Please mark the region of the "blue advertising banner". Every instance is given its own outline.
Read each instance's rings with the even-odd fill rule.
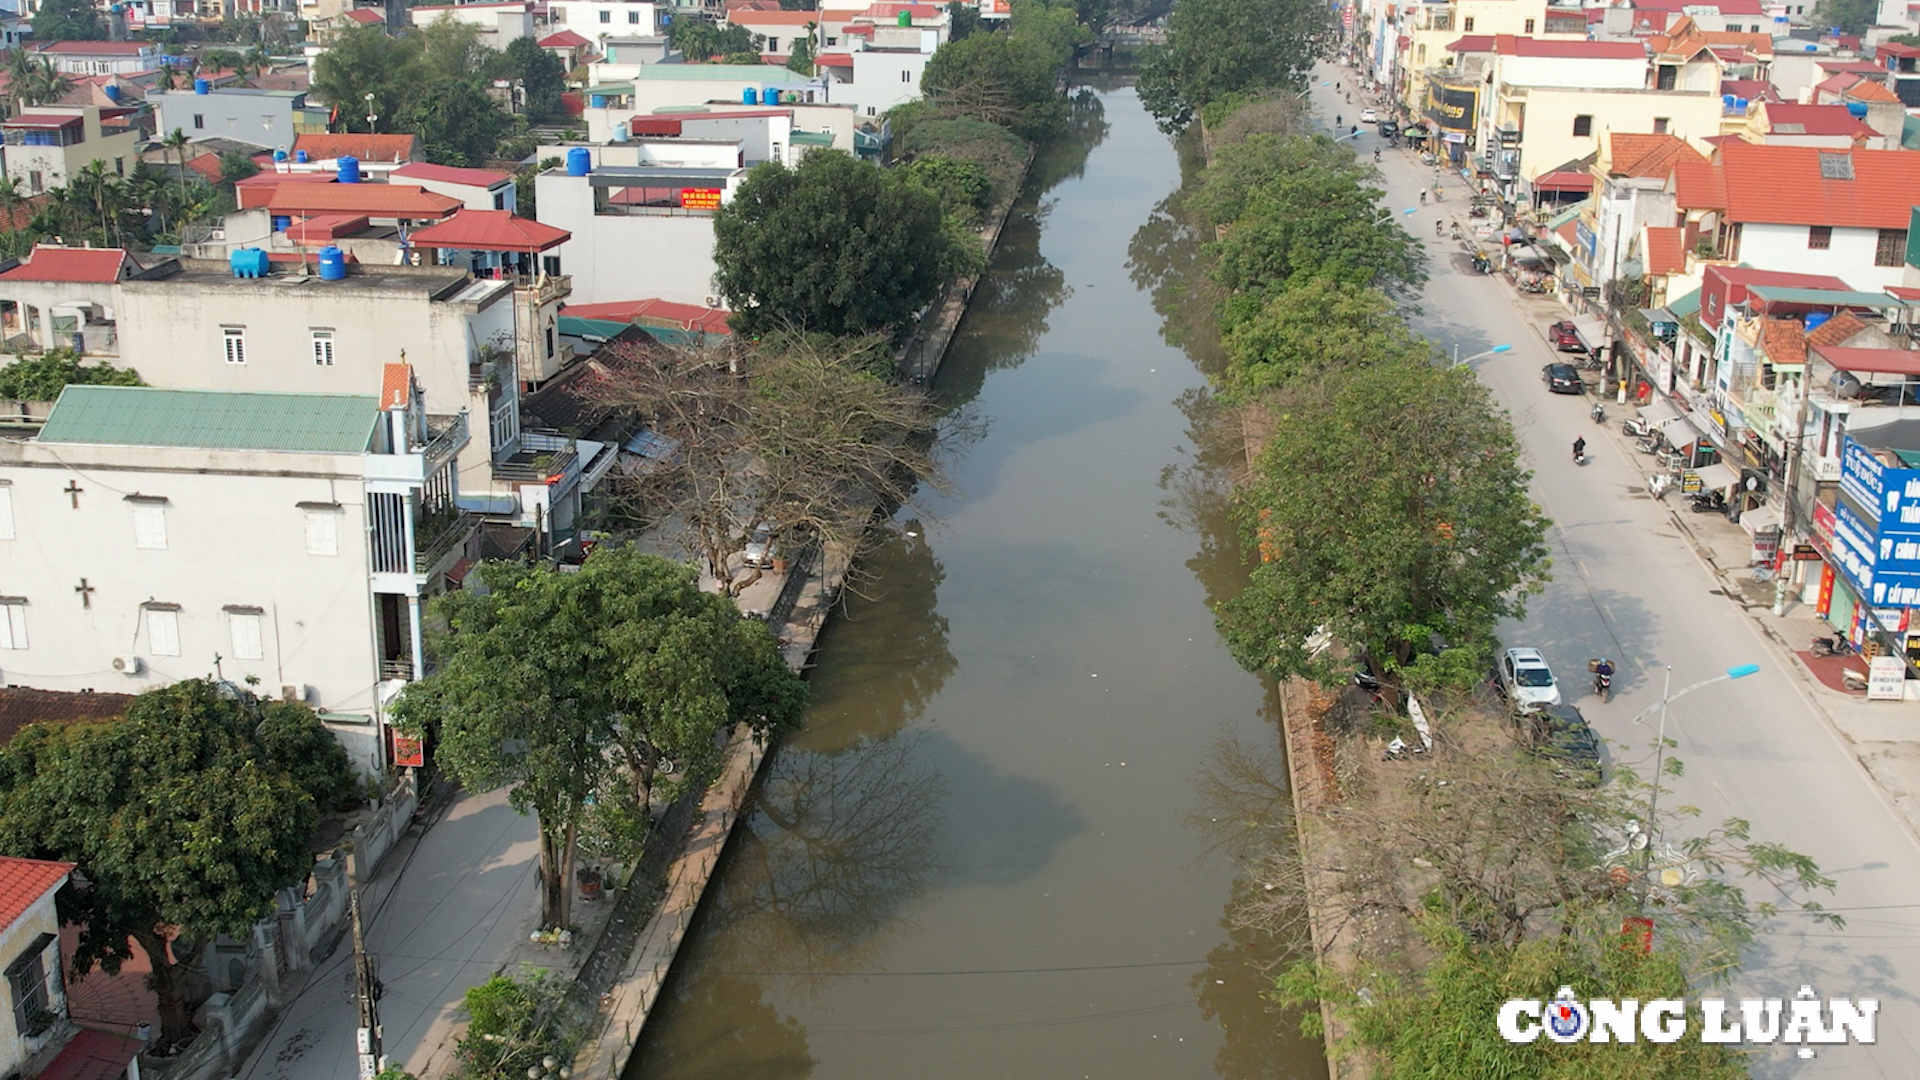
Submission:
[[[1832,560],[1867,603],[1876,608],[1896,608],[1920,605],[1920,470],[1895,468],[1883,462],[1850,436],[1843,444],[1840,485],[1842,496],[1834,508]]]

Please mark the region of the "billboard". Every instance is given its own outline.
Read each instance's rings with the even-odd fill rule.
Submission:
[[[1841,457],[1840,500],[1834,510],[1833,552],[1843,571],[1859,589],[1863,601],[1876,608],[1896,608],[1920,605],[1920,469],[1894,467],[1882,461],[1851,436],[1844,439]]]
[[[1429,78],[1424,112],[1431,122],[1442,129],[1459,132],[1470,132],[1476,127],[1477,117],[1478,86],[1472,85],[1460,85],[1447,83],[1435,78]]]

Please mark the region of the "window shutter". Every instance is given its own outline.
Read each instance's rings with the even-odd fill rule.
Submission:
[[[236,614],[229,615],[232,646],[236,658],[244,660],[259,660],[263,658],[261,638],[261,616],[254,614]]]
[[[136,547],[141,549],[164,550],[167,546],[164,508],[156,505],[136,505],[133,510],[135,531]]]
[[[338,554],[336,515],[322,512],[311,512],[306,515],[306,542],[308,554],[320,556],[334,556]]]
[[[10,540],[15,538],[15,529],[11,496],[11,488],[6,486],[0,486],[0,540]]]
[[[26,604],[22,603],[7,603],[0,606],[0,613],[5,616],[0,618],[0,648],[15,650],[23,650],[28,648],[28,642],[25,621]]]
[[[146,611],[150,648],[155,656],[180,656],[180,645],[177,611],[150,609]]]

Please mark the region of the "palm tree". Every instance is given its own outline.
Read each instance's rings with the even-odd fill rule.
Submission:
[[[162,141],[164,147],[176,154],[178,168],[177,177],[181,206],[186,204],[186,149],[189,143],[188,138],[180,128],[175,128],[170,134],[166,135]]]

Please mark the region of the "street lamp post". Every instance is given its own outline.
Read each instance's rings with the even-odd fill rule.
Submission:
[[[1453,357],[1452,366],[1458,366],[1496,355],[1511,351],[1513,346],[1509,344],[1502,344],[1464,358],[1460,356],[1460,345],[1456,342],[1453,347]]]
[[[1671,692],[1671,665],[1666,666],[1662,698],[1658,705],[1660,717],[1657,736],[1655,774],[1649,804],[1646,834],[1647,842],[1642,861],[1643,874],[1648,870],[1657,838],[1657,807],[1664,763],[1665,729],[1670,703],[1694,691],[1718,683],[1746,677],[1760,671],[1760,665],[1749,663],[1728,668],[1724,673],[1685,687],[1677,693]],[[1654,710],[1651,706],[1634,718],[1634,724],[1642,723],[1648,712]]]

